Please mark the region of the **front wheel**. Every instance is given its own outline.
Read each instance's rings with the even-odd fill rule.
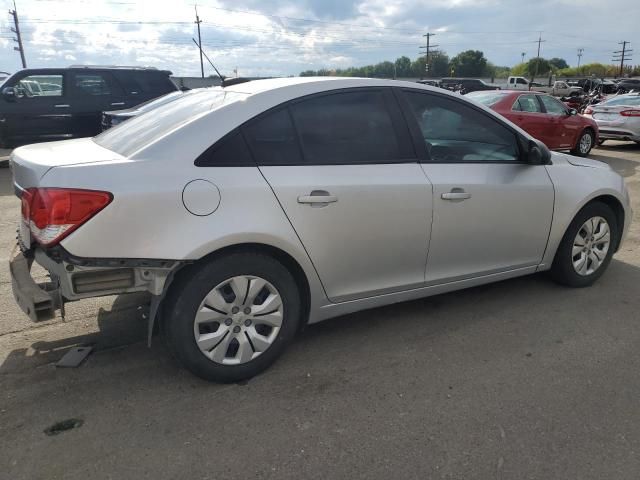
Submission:
[[[598,202],[594,202],[584,207],[576,216],[568,228],[557,250],[551,270],[551,274],[555,281],[564,285],[575,287],[584,287],[592,285],[604,272],[609,264],[618,241],[618,231],[616,218],[614,213],[608,205]]]
[[[215,259],[185,272],[174,284],[167,302],[164,330],[167,342],[175,357],[190,371],[203,379],[220,382],[235,382],[253,377],[267,368],[279,357],[295,334],[301,316],[300,295],[294,278],[284,266],[272,257],[258,253],[236,253]]]
[[[571,152],[572,154],[583,157],[587,156],[593,147],[595,139],[593,132],[588,129],[582,132],[578,140],[577,144]]]

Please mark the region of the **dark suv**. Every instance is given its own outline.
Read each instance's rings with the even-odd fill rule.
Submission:
[[[488,84],[483,81],[479,79],[465,78],[444,78],[440,81],[442,86],[447,89],[453,90],[456,86],[461,85],[464,93],[468,93],[476,91],[493,90],[500,90],[500,87],[493,85]]]
[[[128,67],[103,67],[74,66],[67,68],[26,69],[14,74],[3,83],[0,102],[0,146],[13,147],[23,144],[44,141],[93,136],[100,132],[101,115],[103,111],[128,108],[178,89],[170,78],[171,72],[152,68]]]

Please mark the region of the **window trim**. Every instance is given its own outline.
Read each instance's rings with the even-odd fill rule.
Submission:
[[[528,139],[524,138],[519,132],[509,125],[490,115],[481,108],[470,102],[457,98],[454,96],[421,89],[405,87],[393,87],[398,93],[399,102],[401,107],[404,112],[405,120],[409,123],[409,127],[413,137],[414,144],[419,145],[420,154],[423,154],[419,159],[420,163],[430,164],[527,164],[525,157],[526,151],[524,147]],[[418,93],[447,99],[461,104],[476,111],[509,131],[514,135],[518,152],[518,160],[512,160],[506,161],[502,160],[488,161],[484,160],[456,161],[435,161],[429,156],[425,140],[422,135],[417,121],[404,92]]]
[[[393,93],[394,87],[376,87],[364,86],[362,87],[352,87],[328,90],[298,97],[281,103],[268,109],[249,119],[238,126],[242,133],[256,166],[320,166],[343,165],[386,165],[420,163],[415,143],[408,129],[402,108],[398,104]],[[382,92],[384,102],[392,124],[401,156],[405,153],[408,158],[400,158],[394,161],[387,160],[383,161],[353,162],[346,163],[342,162],[311,163],[306,161],[304,149],[298,126],[291,111],[291,106],[318,97],[348,93],[356,93],[367,92]],[[247,127],[280,109],[286,109],[290,117],[296,137],[302,160],[300,164],[273,164],[263,165],[259,162],[251,144],[247,139]],[[414,152],[410,156],[410,150]]]

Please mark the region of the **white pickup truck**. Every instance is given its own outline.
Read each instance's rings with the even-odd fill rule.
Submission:
[[[555,81],[553,86],[548,87],[536,82],[531,82],[523,77],[518,77],[510,76],[508,79],[508,88],[512,90],[530,90],[532,91],[548,93],[554,96],[560,97],[577,95],[583,92],[582,88],[569,86],[565,81]]]

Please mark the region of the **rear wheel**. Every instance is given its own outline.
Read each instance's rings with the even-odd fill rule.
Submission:
[[[589,129],[585,129],[581,134],[575,147],[571,152],[572,154],[583,157],[586,157],[594,146],[595,138],[595,134]]]
[[[181,363],[194,374],[207,380],[222,382],[234,382],[250,378],[266,369],[279,357],[296,332],[301,313],[299,292],[294,279],[290,272],[276,260],[264,254],[238,253],[215,259],[188,272],[171,288],[173,293],[169,298],[164,330],[171,350]]]
[[[608,205],[598,202],[594,202],[584,207],[576,216],[565,233],[556,253],[551,271],[552,277],[559,283],[573,287],[584,287],[592,285],[605,271],[610,262],[618,240],[618,228],[615,214]]]

